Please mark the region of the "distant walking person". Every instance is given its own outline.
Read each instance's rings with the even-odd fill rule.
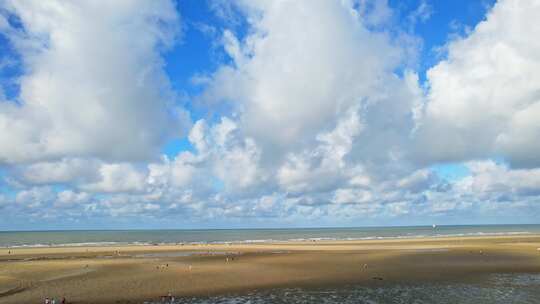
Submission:
[[[65,297],[63,297],[61,303],[62,304],[66,304],[66,300]]]
[[[46,297],[44,303],[45,304],[51,304],[51,303],[48,297]]]

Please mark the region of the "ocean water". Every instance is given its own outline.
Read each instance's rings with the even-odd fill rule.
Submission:
[[[503,235],[540,233],[540,225],[472,225],[470,226],[441,226],[385,227],[339,228],[309,228],[287,229],[234,229],[212,230],[99,230],[77,231],[20,231],[0,232],[0,247],[53,246],[72,246],[142,244],[206,243],[249,242],[265,242],[311,240],[348,240],[425,237],[471,236],[480,235]]]
[[[496,274],[490,276],[483,282],[474,284],[452,283],[433,283],[427,284],[383,286],[377,287],[351,286],[339,288],[310,290],[296,288],[292,289],[279,289],[249,293],[240,295],[227,295],[208,297],[196,297],[178,298],[167,303],[182,304],[282,304],[286,303],[297,304],[319,303],[324,304],[336,303],[347,304],[457,304],[534,304],[540,303],[540,274]],[[159,301],[157,302],[146,302],[146,304],[164,303]]]

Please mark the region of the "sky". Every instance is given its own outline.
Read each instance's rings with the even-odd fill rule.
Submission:
[[[398,0],[158,0],[78,1],[0,0],[0,230],[331,227],[356,226],[540,223],[540,40],[540,2],[533,0],[468,1]]]

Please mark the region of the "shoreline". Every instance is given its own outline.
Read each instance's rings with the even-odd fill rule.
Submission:
[[[331,237],[297,239],[277,240],[272,239],[264,240],[219,241],[179,242],[141,242],[137,241],[133,242],[91,242],[71,243],[49,244],[29,244],[0,246],[0,249],[12,249],[57,248],[78,248],[97,247],[101,248],[112,247],[143,247],[166,246],[182,246],[231,245],[259,245],[266,244],[270,245],[303,243],[346,242],[393,241],[406,240],[432,240],[462,238],[482,238],[505,237],[519,237],[540,236],[540,233],[526,232],[511,232],[487,233],[477,232],[479,233],[461,234],[446,234],[427,236],[423,235],[413,236],[364,237],[360,238],[329,238]]]
[[[9,248],[0,249],[0,302],[8,304],[40,302],[47,296],[66,297],[70,303],[142,303],[149,300],[155,300],[169,291],[177,296],[201,296],[237,293],[276,288],[319,288],[357,284],[364,286],[446,281],[464,282],[481,281],[486,275],[500,273],[540,273],[540,234],[525,235],[449,237],[342,241],[308,241],[298,242],[209,244],[187,245],[160,245]]]

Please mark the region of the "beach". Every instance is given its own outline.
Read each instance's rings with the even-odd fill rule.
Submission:
[[[48,247],[18,248],[0,248],[0,303],[42,303],[46,297],[66,298],[69,303],[142,303],[146,301],[158,301],[169,293],[176,297],[216,295],[230,293],[240,293],[276,288],[316,288],[348,285],[375,286],[424,282],[452,282],[469,283],[480,282],[489,274],[540,273],[540,234],[528,234],[524,235],[386,239],[380,240],[298,241],[204,244],[190,244]]]

